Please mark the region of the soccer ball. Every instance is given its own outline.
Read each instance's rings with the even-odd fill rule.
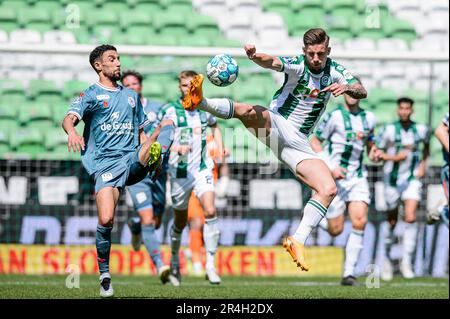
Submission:
[[[211,83],[217,86],[223,87],[227,86],[231,84],[236,80],[238,76],[239,68],[236,61],[230,55],[226,54],[220,54],[213,57],[208,61],[207,66],[206,74]]]

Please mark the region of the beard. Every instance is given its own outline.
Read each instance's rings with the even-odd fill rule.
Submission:
[[[120,71],[118,72],[113,72],[106,74],[105,73],[106,77],[107,77],[112,81],[116,82],[120,80],[121,76],[121,72]]]

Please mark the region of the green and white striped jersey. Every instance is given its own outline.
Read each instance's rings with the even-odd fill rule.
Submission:
[[[365,110],[361,109],[356,113],[352,113],[341,105],[331,112],[326,114],[318,126],[315,134],[321,141],[326,140],[327,142],[326,151],[329,156],[331,164],[333,168],[340,166],[347,170],[346,178],[350,178],[355,176],[362,177],[367,177],[367,171],[363,164],[363,156],[365,146],[368,140],[373,140],[373,134],[376,123],[376,119],[373,113]]]
[[[385,150],[387,154],[394,155],[398,153],[402,150],[409,150],[411,151],[405,160],[400,162],[387,161],[384,165],[383,169],[384,173],[384,181],[392,186],[396,186],[408,181],[415,179],[415,174],[421,160],[420,143],[429,143],[430,135],[430,131],[426,125],[413,122],[408,129],[404,129],[399,120],[391,124],[387,124],[383,129],[377,138],[377,144],[379,148]]]
[[[285,78],[282,87],[276,92],[270,105],[271,110],[277,112],[292,123],[296,129],[308,136],[313,130],[325,108],[331,94],[330,92],[320,92],[325,88],[333,83],[344,84],[353,84],[357,81],[345,68],[328,57],[325,68],[318,74],[311,71],[306,64],[304,55],[300,55],[293,57],[278,57],[283,64],[281,72],[285,72]]]
[[[188,111],[183,108],[179,100],[166,104],[161,110],[159,117],[162,119],[168,119],[173,121],[176,126],[173,145],[189,145],[191,150],[187,155],[180,155],[176,152],[171,152],[169,160],[169,172],[173,178],[186,178],[188,174],[195,174],[200,171],[207,168],[212,169],[214,164],[212,159],[207,155],[206,146],[206,131],[208,126],[212,126],[216,124],[216,118],[209,113],[200,110]]]

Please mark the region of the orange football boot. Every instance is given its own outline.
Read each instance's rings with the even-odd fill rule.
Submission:
[[[181,103],[184,108],[189,111],[192,111],[198,108],[198,106],[202,100],[203,98],[202,88],[202,84],[204,79],[204,77],[202,74],[198,74],[191,80],[188,93],[186,94]]]
[[[299,267],[304,271],[308,271],[310,267],[306,264],[305,255],[305,249],[304,245],[297,242],[292,236],[289,236],[283,240],[283,246],[289,253],[293,259],[293,260],[297,265],[297,267]]]

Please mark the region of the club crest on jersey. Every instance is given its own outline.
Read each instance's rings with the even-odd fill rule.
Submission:
[[[328,86],[330,83],[329,84],[330,78],[328,75],[324,75],[321,79],[320,82],[323,87]]]
[[[128,98],[128,103],[133,109],[135,106],[135,101],[130,95]]]

